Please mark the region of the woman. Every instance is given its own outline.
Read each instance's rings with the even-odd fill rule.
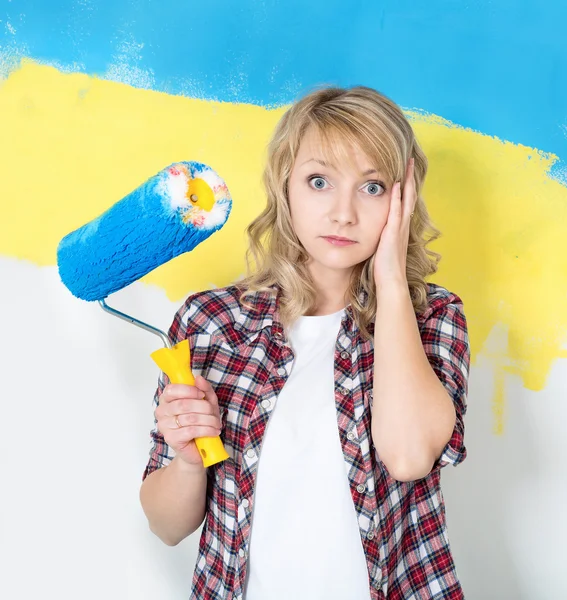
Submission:
[[[175,341],[189,338],[196,386],[170,385],[163,374],[158,385],[151,453],[140,495],[151,529],[165,542],[173,546],[203,525],[191,599],[279,600],[285,598],[360,600],[421,598],[463,599],[448,543],[440,481],[440,467],[464,460],[463,429],[469,360],[467,329],[460,298],[447,290],[424,280],[436,271],[439,257],[425,248],[437,235],[420,194],[428,164],[400,107],[373,89],[356,87],[319,89],[299,100],[281,117],[270,143],[264,178],[267,195],[267,209],[249,225],[250,254],[256,264],[247,278],[237,284],[192,295],[177,313],[169,333]],[[220,434],[231,458],[205,471],[193,439]]]

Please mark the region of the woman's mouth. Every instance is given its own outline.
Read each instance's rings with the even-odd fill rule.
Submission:
[[[358,243],[357,242],[348,238],[341,237],[337,236],[322,236],[327,242],[335,246],[346,246]]]

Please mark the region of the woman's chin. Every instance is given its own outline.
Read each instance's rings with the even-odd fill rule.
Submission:
[[[329,257],[325,257],[325,259],[319,260],[314,257],[310,262],[311,266],[316,266],[316,268],[322,269],[328,271],[335,271],[339,272],[348,271],[352,271],[353,268],[361,262],[360,260],[350,259],[350,260],[345,257],[340,260],[329,260]]]

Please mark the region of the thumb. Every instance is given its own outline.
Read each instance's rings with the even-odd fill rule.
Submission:
[[[387,225],[395,228],[399,227],[399,223],[401,222],[402,210],[402,206],[401,187],[400,182],[396,182],[392,190],[390,205],[390,208],[388,216]]]
[[[196,387],[205,393],[206,400],[213,404],[218,406],[218,400],[215,392],[210,382],[200,375],[195,377],[195,387]]]
[[[206,392],[210,386],[210,385],[204,377],[200,375],[196,375],[195,378],[195,387],[196,387],[202,391]]]

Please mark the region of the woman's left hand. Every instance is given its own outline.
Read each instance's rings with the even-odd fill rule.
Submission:
[[[400,182],[396,182],[392,188],[389,213],[387,222],[382,232],[374,260],[374,274],[377,290],[392,283],[407,285],[406,266],[407,253],[409,240],[410,222],[417,200],[414,176],[414,159],[410,158],[406,171],[406,178],[402,198]]]

